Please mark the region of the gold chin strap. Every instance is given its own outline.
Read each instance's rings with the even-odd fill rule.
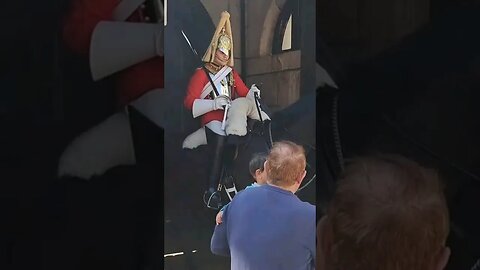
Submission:
[[[221,66],[220,66],[212,62],[210,63],[205,63],[205,67],[210,73],[215,74],[223,67]]]

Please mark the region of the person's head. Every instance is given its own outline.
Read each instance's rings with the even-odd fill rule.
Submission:
[[[230,21],[230,14],[224,10],[221,14],[220,20],[217,25],[216,29],[209,46],[202,59],[206,63],[213,63],[219,66],[223,66],[227,65],[231,67],[235,66],[234,65],[233,50],[233,36]]]
[[[218,65],[220,66],[224,66],[228,63],[229,57],[226,53],[219,49],[217,49],[215,55],[214,60],[213,62]]]
[[[274,143],[265,163],[265,168],[267,175],[268,183],[277,186],[287,189],[295,193],[299,187],[306,174],[306,160],[304,148],[301,146],[289,141],[280,141]]]
[[[231,43],[231,39],[229,35],[228,35],[223,31],[221,35],[219,36],[218,41],[217,48],[215,52],[214,61],[214,63],[218,65],[223,66],[227,65],[228,61],[230,58]]]
[[[422,167],[414,162],[400,156],[375,156],[354,159],[346,168],[339,180],[336,192],[327,210],[327,214],[320,222],[318,228],[318,269],[359,270],[438,270],[445,268],[450,252],[445,245],[449,230],[449,220],[448,211],[441,183],[436,172]]]
[[[268,156],[264,153],[257,153],[256,155],[255,153],[249,163],[249,171],[251,175],[257,183],[262,185],[267,183],[266,173],[264,169],[264,164]]]

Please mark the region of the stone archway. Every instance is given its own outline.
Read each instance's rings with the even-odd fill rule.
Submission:
[[[270,54],[272,50],[273,42],[274,35],[277,23],[283,7],[286,1],[287,0],[283,0],[279,1],[271,1],[271,2],[263,22],[262,32],[259,44],[259,48],[258,52],[259,56],[264,56]]]
[[[261,3],[253,3],[248,5],[247,32],[247,40],[249,41],[246,52],[246,59],[247,73],[245,74],[246,80],[250,84],[255,83],[262,86],[262,95],[265,99],[268,105],[274,110],[280,110],[288,106],[298,100],[302,92],[302,81],[305,73],[311,72],[304,68],[309,63],[303,62],[305,55],[314,56],[314,48],[308,48],[301,46],[304,44],[300,34],[295,36],[295,43],[300,45],[289,50],[281,51],[274,51],[274,42],[278,42],[278,36],[283,36],[283,33],[279,34],[275,33],[285,28],[279,27],[279,23],[284,23],[283,17],[289,17],[290,13],[296,10],[301,13],[301,6],[304,5],[314,4],[314,2],[302,3],[297,0],[274,0]],[[302,19],[294,22],[303,27],[310,22]],[[310,37],[306,37],[313,45],[315,41],[314,32]],[[304,82],[303,85],[315,85],[313,78],[310,83]],[[303,36],[308,36],[309,32],[305,31]],[[301,56],[303,50],[306,54]]]

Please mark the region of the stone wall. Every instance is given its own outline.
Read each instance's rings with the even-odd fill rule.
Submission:
[[[249,58],[247,61],[248,73],[246,81],[248,85],[256,83],[262,91],[262,97],[271,108],[273,110],[280,109],[285,107],[299,99],[300,95],[300,69],[301,65],[300,61],[301,57],[301,51],[297,50],[298,51],[290,51],[275,55],[260,56],[253,58]]]

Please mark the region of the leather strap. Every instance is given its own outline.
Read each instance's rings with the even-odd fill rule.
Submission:
[[[213,89],[217,95],[217,97],[219,93],[214,83],[214,81],[222,80],[225,76],[226,77],[232,70],[233,69],[227,66],[223,67],[214,77],[213,80],[211,77],[207,69],[203,66],[202,68],[205,72],[208,78],[209,78],[209,82],[203,89],[200,98],[205,98]]]
[[[217,88],[216,87],[208,71],[205,66],[202,66],[202,68],[204,71],[206,75],[209,80],[210,84],[212,87],[217,97],[218,96],[220,95]]]

